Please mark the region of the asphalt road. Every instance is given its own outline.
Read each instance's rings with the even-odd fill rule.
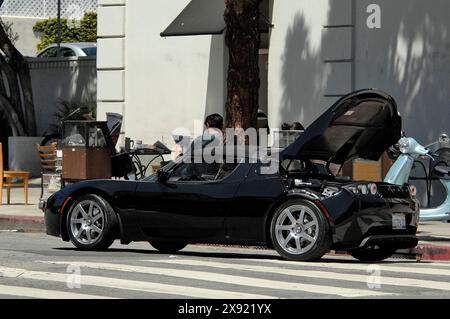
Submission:
[[[117,243],[107,252],[83,252],[73,249],[72,244],[41,234],[0,232],[0,298],[90,298],[195,298],[244,299],[305,298],[450,298],[450,263],[419,262],[404,260],[392,260],[376,265],[362,264],[351,258],[327,257],[316,263],[300,263],[283,261],[273,251],[258,249],[254,250],[204,246],[189,246],[177,255],[159,254],[147,243],[135,243],[124,247]]]

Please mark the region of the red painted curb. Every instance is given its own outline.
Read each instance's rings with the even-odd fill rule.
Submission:
[[[418,245],[415,249],[416,252],[419,256],[419,260],[431,260],[450,261],[450,246],[446,246],[428,245],[424,244],[426,245]]]
[[[399,250],[395,255],[394,253],[394,258],[400,258],[415,259],[418,261],[450,261],[450,246],[442,246],[427,244],[419,244],[416,248],[404,250]],[[348,256],[350,255],[342,252],[331,251],[328,255],[333,256]]]

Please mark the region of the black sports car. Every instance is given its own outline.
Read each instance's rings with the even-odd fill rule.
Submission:
[[[395,101],[387,94],[374,90],[362,90],[342,98],[309,127],[293,144],[283,150],[270,149],[270,158],[276,158],[276,170],[267,174],[266,161],[257,160],[248,152],[236,152],[232,160],[222,164],[180,160],[171,163],[158,173],[142,181],[97,180],[81,182],[68,186],[48,199],[44,209],[48,235],[61,236],[64,241],[71,241],[78,249],[91,250],[107,249],[117,238],[124,245],[134,241],[149,241],[151,245],[162,252],[173,253],[182,249],[188,244],[203,243],[271,246],[286,259],[307,261],[319,259],[331,249],[348,252],[361,261],[378,261],[389,257],[398,249],[415,247],[419,208],[417,200],[412,196],[409,187],[370,182],[354,182],[347,178],[334,176],[329,168],[331,164],[341,165],[354,158],[378,160],[384,151],[400,139],[401,121]]]

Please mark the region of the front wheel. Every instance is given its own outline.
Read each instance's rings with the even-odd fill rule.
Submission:
[[[392,248],[384,248],[380,247],[374,248],[376,247],[371,247],[369,248],[363,248],[355,250],[349,252],[352,257],[359,260],[359,261],[366,262],[379,262],[389,258],[394,254],[396,250]]]
[[[281,256],[288,260],[301,261],[313,261],[319,259],[328,252],[331,246],[331,239],[329,223],[323,213],[311,202],[304,200],[290,200],[279,207],[273,215],[270,228],[272,242],[274,247]]]
[[[78,249],[85,250],[104,250],[110,247],[116,238],[118,221],[115,212],[106,200],[97,195],[90,194],[81,197],[74,202],[67,215],[66,223],[70,240]]]
[[[163,253],[168,254],[172,254],[177,252],[183,249],[187,246],[187,244],[182,242],[170,241],[154,240],[148,243],[160,252]]]

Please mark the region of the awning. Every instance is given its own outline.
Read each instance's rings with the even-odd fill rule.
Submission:
[[[225,5],[225,0],[192,0],[186,7],[167,28],[166,30],[161,33],[161,37],[180,36],[207,35],[222,34],[226,28],[224,19]],[[269,30],[269,21],[267,17],[269,16],[269,0],[263,0],[261,3],[261,10],[260,27],[262,33],[267,33]]]

